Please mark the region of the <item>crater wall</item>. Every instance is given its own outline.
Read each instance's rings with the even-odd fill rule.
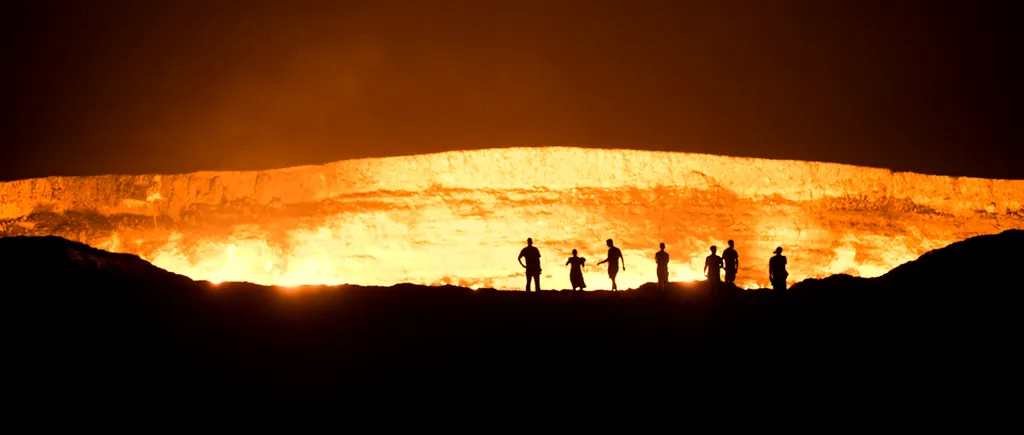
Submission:
[[[167,175],[110,175],[86,177],[52,177],[0,183],[0,236],[57,235],[105,249],[136,254],[163,268],[197,279],[290,285],[352,283],[378,286],[406,282],[521,289],[524,278],[515,257],[527,237],[534,238],[543,255],[544,287],[568,288],[568,268],[562,265],[575,247],[592,264],[605,257],[604,239],[612,238],[624,250],[627,269],[620,273],[620,285],[635,286],[655,279],[653,256],[660,241],[669,245],[671,280],[703,279],[701,269],[710,244],[724,249],[726,240],[735,239],[742,262],[738,283],[751,288],[767,284],[767,261],[775,246],[784,246],[793,281],[839,273],[873,277],[931,250],[968,237],[1024,227],[1024,181],[924,175],[829,163],[743,158],[684,153],[551,147],[496,149],[357,160],[262,171],[212,171]],[[590,289],[609,287],[605,272],[591,266],[586,275]]]

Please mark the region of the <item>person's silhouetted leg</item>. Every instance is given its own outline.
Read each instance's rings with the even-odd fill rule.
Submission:
[[[785,293],[786,287],[786,281],[784,280],[776,280],[772,282],[773,286],[773,292],[779,295],[781,295]]]

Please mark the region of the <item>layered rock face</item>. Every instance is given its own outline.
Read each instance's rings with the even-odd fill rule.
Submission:
[[[837,164],[743,158],[681,153],[555,147],[498,149],[344,161],[329,164],[260,171],[201,172],[175,175],[53,177],[0,183],[0,236],[55,235],[112,251],[136,254],[167,270],[198,279],[284,285],[339,284],[387,285],[402,282],[522,289],[525,278],[515,257],[531,236],[542,253],[543,288],[569,288],[567,258],[575,248],[592,264],[585,275],[590,290],[611,286],[604,268],[592,266],[606,255],[605,239],[612,238],[624,253],[626,269],[618,274],[620,289],[655,280],[654,254],[662,241],[671,255],[670,280],[704,279],[701,269],[712,244],[721,252],[732,238],[741,257],[738,284],[749,288],[767,285],[767,262],[776,245],[788,256],[791,282],[839,273],[875,277],[928,251],[968,237],[1024,228],[1024,181],[932,176]]]

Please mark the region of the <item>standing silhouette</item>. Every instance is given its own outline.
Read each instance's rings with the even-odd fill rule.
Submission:
[[[706,258],[704,269],[704,272],[710,284],[712,293],[718,290],[719,283],[721,282],[721,276],[720,272],[723,265],[723,259],[716,254],[717,250],[717,246],[710,246],[711,255]]]
[[[786,290],[786,281],[788,277],[788,273],[786,269],[787,260],[785,256],[781,255],[783,250],[782,247],[777,247],[774,252],[774,256],[770,258],[769,267],[769,277],[774,290],[774,291],[779,292]]]
[[[597,263],[599,265],[604,263],[608,263],[608,274],[612,282],[612,291],[617,291],[616,277],[618,272],[618,266],[620,259],[622,263],[622,269],[625,270],[626,268],[621,251],[613,245],[613,239],[609,239],[605,242],[609,248],[607,258]]]
[[[657,265],[658,291],[663,294],[666,290],[668,282],[668,269],[669,255],[665,250],[665,244],[660,242],[660,250],[655,254],[655,258]]]
[[[725,282],[734,285],[739,265],[738,254],[734,248],[734,241],[729,239],[728,243],[729,247],[723,251],[722,257],[724,262],[725,270]]]
[[[582,270],[585,266],[586,259],[582,257],[577,257],[577,250],[573,248],[572,252],[573,256],[568,258],[566,265],[571,265],[570,275],[570,279],[573,291],[576,291],[577,287],[581,292],[586,286],[583,276],[583,272]]]
[[[518,258],[519,263],[526,269],[526,291],[530,293],[531,277],[535,282],[536,292],[541,291],[540,284],[540,272],[541,274],[540,259],[541,256],[538,249],[534,247],[532,238],[527,238],[527,244],[528,246],[522,249]],[[525,265],[523,261],[524,256],[526,260]]]

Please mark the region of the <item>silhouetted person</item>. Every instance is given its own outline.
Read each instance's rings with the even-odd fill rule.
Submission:
[[[622,264],[622,269],[625,270],[625,264],[621,252],[618,248],[614,247],[612,239],[608,239],[606,243],[609,248],[607,258],[596,264],[599,265],[608,262],[608,274],[612,282],[612,291],[617,291],[616,277],[618,272],[619,261],[621,260]]]
[[[540,272],[541,274],[540,259],[541,256],[538,249],[533,246],[532,238],[528,238],[527,241],[528,246],[522,249],[519,255],[518,260],[522,266],[526,269],[526,291],[530,292],[531,278],[535,281],[536,292],[541,291],[540,284]],[[525,265],[523,261],[524,256],[526,260]]]
[[[660,250],[655,255],[657,265],[658,291],[663,294],[666,290],[668,283],[668,269],[669,255],[665,250],[665,244],[660,242]]]
[[[769,267],[769,277],[774,290],[777,292],[783,292],[786,288],[786,281],[788,277],[788,273],[786,269],[787,260],[785,256],[781,255],[783,250],[781,247],[777,247],[774,252],[774,256],[770,258]]]
[[[568,258],[566,265],[571,265],[570,275],[570,279],[573,291],[576,291],[577,287],[581,292],[586,286],[583,276],[583,269],[585,266],[586,259],[582,257],[577,257],[577,250],[573,248],[572,257]]]
[[[734,248],[734,243],[733,239],[728,241],[729,248],[723,251],[722,260],[723,258],[725,269],[725,282],[734,285],[737,274],[739,263],[738,258],[738,254]]]
[[[706,258],[704,269],[704,272],[710,284],[711,291],[714,293],[718,288],[721,281],[721,274],[720,272],[723,265],[722,258],[716,255],[717,250],[717,246],[710,246],[711,255]]]

